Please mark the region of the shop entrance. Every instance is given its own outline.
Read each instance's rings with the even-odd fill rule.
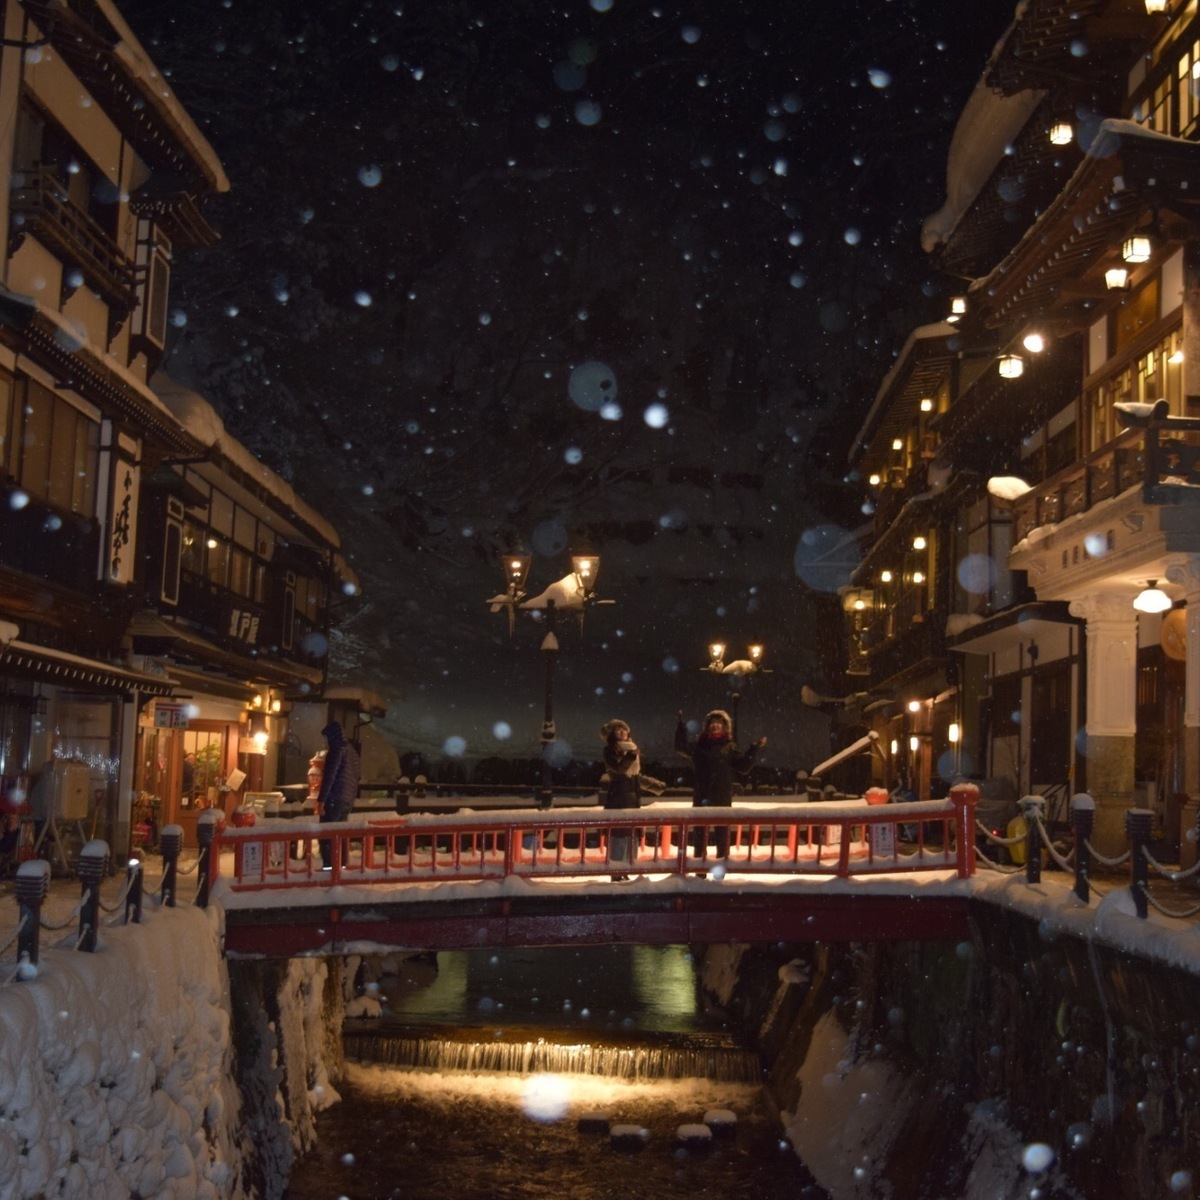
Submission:
[[[202,719],[190,721],[187,729],[167,729],[143,726],[139,732],[138,779],[136,784],[138,797],[133,816],[133,844],[149,848],[157,845],[160,831],[164,825],[177,824],[183,829],[185,847],[196,847],[196,824],[200,812],[209,807],[216,807],[227,813],[229,795],[223,790],[226,778],[237,765],[238,725],[228,722]]]

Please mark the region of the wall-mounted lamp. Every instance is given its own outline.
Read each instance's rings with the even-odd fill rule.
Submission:
[[[956,323],[964,316],[967,310],[967,299],[963,296],[957,296],[951,298],[949,315],[946,318],[949,323]]]
[[[909,748],[911,752],[915,754],[920,749],[920,737],[917,735],[912,735],[909,739]]]
[[[1150,260],[1152,252],[1152,243],[1150,237],[1146,235],[1133,235],[1125,240],[1122,249],[1122,257],[1125,262],[1133,264],[1145,263]]]
[[[1157,585],[1157,580],[1151,579],[1146,587],[1133,599],[1133,606],[1137,611],[1149,614],[1158,614],[1169,610],[1173,605],[1171,598],[1161,589]]]
[[[1106,270],[1104,275],[1106,287],[1110,290],[1123,290],[1129,287],[1129,271],[1122,267],[1113,267]]]
[[[1145,0],[1145,10],[1147,14],[1152,15],[1163,14],[1166,10],[1167,4],[1167,0]]]
[[[891,570],[885,569],[880,572],[879,580],[883,583],[890,583],[893,579],[893,574]]]
[[[882,481],[880,475],[874,473],[868,477],[868,482],[870,486],[875,487],[879,486]]]
[[[894,757],[899,753],[899,744],[897,739],[891,739],[890,744],[890,754]]]
[[[903,441],[899,438],[894,438],[892,444],[892,451],[901,451],[903,448]]]
[[[919,551],[927,548],[927,541],[925,537],[921,535],[916,535],[912,540],[912,549]]]
[[[917,713],[922,709],[921,701],[917,699],[913,699],[908,702],[907,707],[910,713]]]
[[[916,584],[922,584],[925,580],[925,576],[923,572],[919,571],[914,571],[912,575],[913,582]]]
[[[923,413],[928,413],[933,411],[934,403],[931,397],[921,398],[920,405],[920,411]]]
[[[1049,130],[1049,139],[1052,145],[1067,145],[1073,140],[1073,128],[1069,122],[1060,121],[1054,123]]]
[[[957,745],[960,739],[960,728],[957,722],[950,722],[948,729],[948,741],[953,745]]]
[[[1024,361],[1021,356],[1013,354],[1006,354],[998,359],[998,371],[1002,378],[1013,379],[1021,377],[1024,372]]]
[[[1184,353],[1182,349],[1178,349],[1169,355],[1166,361],[1171,365],[1180,365],[1184,360]]]
[[[1022,343],[1023,347],[1029,352],[1033,354],[1038,354],[1043,352],[1046,346],[1046,341],[1044,336],[1037,332],[1031,332],[1024,337]]]
[[[248,707],[255,710],[262,710],[264,707],[264,696],[260,693],[256,693],[248,702]]]

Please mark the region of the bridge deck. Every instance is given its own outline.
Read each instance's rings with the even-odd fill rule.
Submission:
[[[956,937],[965,933],[966,896],[912,884],[967,879],[974,871],[973,805],[960,799],[875,807],[857,801],[731,809],[662,804],[639,810],[467,813],[323,824],[272,822],[222,832],[209,864],[214,893],[226,910],[226,949],[233,954],[272,956],[311,953],[349,953],[354,947],[429,949],[456,947],[621,942],[661,944],[727,940],[744,941]],[[315,847],[324,840],[331,847],[331,867],[324,871]],[[725,855],[716,860],[717,829],[729,840]],[[830,891],[819,884],[853,880],[862,884]],[[899,885],[881,896],[878,884],[888,877]],[[609,876],[631,876],[631,883],[609,883]]]

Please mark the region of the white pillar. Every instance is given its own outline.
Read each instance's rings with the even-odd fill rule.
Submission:
[[[1134,589],[1105,591],[1070,603],[1071,614],[1086,619],[1087,653],[1086,717],[1081,748],[1086,760],[1086,785],[1096,804],[1096,821],[1091,841],[1102,854],[1116,857],[1126,848],[1124,814],[1133,804],[1134,776],[1134,741],[1136,730],[1136,675],[1138,636],[1137,614],[1132,605]]]
[[[1114,737],[1132,737],[1136,731],[1136,679],[1138,636],[1137,614],[1132,605],[1134,591],[1111,591],[1094,594],[1086,599],[1070,601],[1070,614],[1086,619],[1087,645],[1086,731],[1089,736]]]

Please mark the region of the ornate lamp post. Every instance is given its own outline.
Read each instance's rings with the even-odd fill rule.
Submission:
[[[730,693],[732,726],[731,733],[736,742],[737,735],[738,713],[741,698],[740,683],[741,679],[747,676],[768,671],[762,664],[765,651],[763,643],[751,643],[747,646],[745,658],[737,659],[727,663],[724,660],[728,644],[720,641],[714,641],[708,644],[709,662],[703,670],[719,674],[734,676],[734,690]]]
[[[560,646],[557,635],[557,616],[560,609],[578,610],[581,630],[586,606],[593,604],[610,604],[614,601],[598,599],[595,594],[595,583],[599,573],[600,560],[598,555],[572,555],[572,571],[532,599],[525,599],[525,587],[531,559],[528,555],[513,554],[505,557],[502,564],[505,573],[506,591],[488,601],[493,612],[508,609],[510,638],[515,630],[515,612],[517,608],[545,611],[546,629],[540,648],[544,657],[544,714],[539,742],[542,748],[542,782],[536,801],[539,808],[549,808],[552,803],[552,755],[550,748],[557,738],[553,707],[556,666]]]

